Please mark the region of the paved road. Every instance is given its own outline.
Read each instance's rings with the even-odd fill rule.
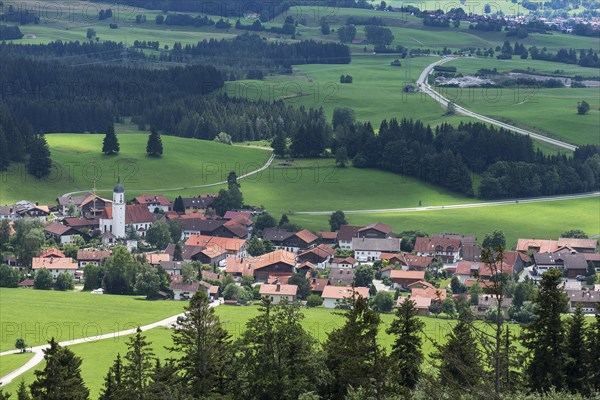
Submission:
[[[366,214],[389,213],[415,212],[426,211],[433,211],[483,207],[521,204],[579,199],[596,197],[600,196],[600,192],[585,193],[570,195],[562,195],[550,197],[543,197],[516,199],[473,203],[457,204],[419,207],[401,208],[372,209],[358,210],[341,210],[346,214]],[[295,212],[295,214],[312,215],[330,215],[333,211],[308,211],[304,212]]]
[[[16,378],[29,370],[33,368],[43,360],[43,350],[49,347],[48,343],[45,345],[37,346],[30,349],[34,354],[32,358],[25,364],[8,374],[0,378],[0,387],[10,383]],[[77,344],[92,342],[124,336],[131,335],[136,333],[136,329],[131,329],[104,334],[99,336],[82,338],[61,342],[59,342],[59,346],[69,346]],[[184,315],[183,313],[169,317],[160,321],[156,322],[140,327],[143,332],[157,327],[171,327],[176,323],[178,318]],[[0,357],[3,356],[18,353],[21,351],[19,350],[11,350],[0,353]],[[218,300],[211,303],[211,307],[214,307],[222,303]]]
[[[135,189],[135,191],[140,192],[160,192],[177,191],[191,189],[203,188],[221,185],[227,183],[227,181],[221,181],[221,182],[192,186],[169,188],[138,189]],[[275,157],[275,154],[271,154],[271,155],[265,164],[261,167],[255,170],[249,172],[245,174],[238,176],[238,180],[251,176],[260,172],[268,168],[271,164]],[[89,192],[89,190],[85,190],[81,191],[76,191],[64,194],[61,196],[66,197]],[[109,189],[105,189],[97,190],[97,192],[112,192],[113,188]],[[242,147],[252,147],[259,148],[258,146],[239,146]]]
[[[491,118],[476,113],[457,105],[455,105],[456,112],[463,115],[477,119],[481,121],[507,129],[520,134],[527,135],[540,141],[542,141],[567,150],[573,151],[578,147],[571,144],[542,135],[525,129],[519,128]],[[447,106],[450,101],[438,92],[430,85],[427,82],[427,78],[435,66],[443,64],[456,59],[456,57],[445,57],[428,65],[421,73],[417,81],[417,85],[420,87],[421,91],[427,94],[444,106]]]

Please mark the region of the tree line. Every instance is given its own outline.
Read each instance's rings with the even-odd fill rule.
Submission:
[[[495,326],[475,322],[466,309],[442,339],[427,336],[424,322],[418,317],[414,301],[409,298],[401,302],[385,332],[391,340],[389,348],[381,343],[382,318],[363,297],[348,298],[347,307],[337,312],[342,318],[340,325],[327,334],[322,344],[303,327],[304,314],[298,304],[274,304],[264,297],[256,316],[250,319],[239,336],[233,339],[203,292],[196,292],[185,309],[185,317],[179,319],[172,332],[172,344],[165,348],[173,355],[165,360],[156,358],[153,346],[141,330],[128,338],[126,354],[117,355],[105,376],[99,399],[159,399],[328,400],[394,400],[403,398],[436,399],[556,399],[579,400],[600,390],[600,314],[586,322],[580,307],[567,320],[560,317],[568,301],[560,285],[562,274],[557,269],[543,274],[539,293],[534,300],[535,318],[517,338],[504,323],[498,324],[500,336],[494,334]],[[82,358],[51,340],[49,349],[44,350],[46,365],[35,373],[36,379],[28,388],[23,382],[19,388],[19,398],[81,400],[89,399],[89,391],[81,375]],[[434,348],[430,355],[424,353],[423,346],[428,341]],[[519,342],[526,351],[516,349]]]

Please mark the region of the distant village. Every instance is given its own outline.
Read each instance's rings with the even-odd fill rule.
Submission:
[[[485,288],[499,271],[518,282],[536,283],[547,269],[560,269],[564,274],[564,289],[568,295],[571,312],[579,302],[587,313],[594,313],[600,298],[600,285],[592,274],[600,272],[600,257],[597,239],[568,238],[544,239],[521,238],[515,248],[504,251],[500,269],[495,271],[481,259],[482,250],[477,238],[466,233],[442,233],[416,237],[410,245],[411,251],[403,251],[403,238],[395,234],[391,226],[376,222],[363,226],[341,225],[333,231],[312,232],[298,227],[272,224],[256,227],[265,210],[255,209],[228,210],[221,218],[211,208],[215,195],[205,194],[188,198],[177,197],[178,206],[162,195],[143,194],[127,202],[124,185],[119,181],[114,187],[112,199],[103,198],[94,193],[58,197],[55,205],[41,205],[24,201],[0,207],[0,221],[7,221],[13,235],[15,221],[27,218],[42,221],[46,244],[27,266],[13,254],[4,251],[3,264],[29,274],[17,286],[27,288],[34,287],[36,274],[42,269],[48,270],[55,281],[61,274],[69,274],[75,283],[83,283],[85,266],[90,265],[100,266],[118,244],[124,246],[131,252],[144,258],[147,265],[164,271],[169,277],[169,290],[159,291],[154,298],[181,300],[190,298],[198,291],[203,291],[214,301],[220,300],[228,304],[244,304],[247,300],[234,295],[223,296],[225,281],[251,285],[257,298],[268,297],[275,303],[283,301],[307,301],[307,294],[311,297],[310,305],[322,305],[327,308],[343,307],[348,298],[357,295],[370,298],[380,291],[393,293],[396,307],[408,298],[414,300],[420,316],[436,313],[447,299],[469,299],[473,285],[482,288],[477,301],[469,303],[476,316],[484,316],[489,309],[497,306],[494,296],[485,294]],[[181,230],[180,242],[171,241],[164,249],[147,245],[147,233],[159,222],[176,221]],[[184,271],[189,264],[202,266],[194,278],[186,277]],[[64,247],[78,243],[76,254],[70,257],[63,254]],[[502,309],[508,312],[512,298],[502,298]],[[307,279],[308,289],[296,283],[298,276]],[[364,279],[366,267],[373,279]],[[99,286],[92,293],[103,294],[103,288]],[[257,255],[256,242],[263,248]]]

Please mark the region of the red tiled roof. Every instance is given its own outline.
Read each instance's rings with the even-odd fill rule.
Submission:
[[[260,295],[285,295],[296,296],[298,287],[297,285],[277,284],[264,284],[260,286],[260,292],[259,290]]]
[[[151,213],[146,205],[138,204],[134,205],[126,205],[125,214],[125,223],[129,224],[150,223],[155,221],[155,216]],[[100,218],[105,219],[112,219],[112,206],[104,209]]]
[[[316,233],[318,237],[328,240],[336,240],[338,235],[338,233],[337,231],[333,232],[327,231],[321,231]]]
[[[45,258],[50,257],[65,258],[64,252],[56,248],[48,248],[50,249],[43,250],[41,253],[40,257]]]
[[[337,299],[352,298],[353,295],[360,296],[366,299],[369,297],[369,289],[364,287],[355,287],[353,292],[353,287],[333,286],[330,285],[323,288],[322,298],[330,298]]]
[[[492,276],[492,270],[489,266],[481,262],[477,262],[461,261],[457,264],[456,271],[456,275],[471,275],[472,268],[479,271],[479,276],[483,277]],[[502,261],[502,265],[500,266],[501,272],[511,275],[513,272],[513,265],[510,265]]]
[[[63,235],[73,228],[59,223],[51,223],[47,225],[46,225],[44,229],[44,231],[54,235],[62,236]]]
[[[142,195],[135,197],[135,201],[139,204],[145,205],[156,204],[160,205],[161,206],[171,206],[172,204],[166,197],[162,195],[158,195],[142,194]]]
[[[308,244],[315,242],[318,238],[316,235],[309,231],[305,229],[295,233],[296,236],[303,241]]]
[[[396,307],[398,307],[408,299],[409,299],[415,302],[415,308],[420,309],[428,309],[431,304],[432,300],[431,298],[427,297],[415,296],[417,297],[407,297],[399,296],[396,305]]]
[[[329,279],[313,279],[311,282],[311,290],[315,292],[322,292],[324,287],[330,285]]]
[[[358,236],[358,231],[364,227],[360,226],[342,225],[339,230],[338,233],[337,237],[339,241],[351,241],[352,239],[353,238]]]
[[[385,234],[389,234],[394,229],[390,226],[382,223],[377,222],[366,226],[359,229],[358,232],[360,232],[372,229],[376,230]]]
[[[78,268],[78,264],[74,262],[72,258],[51,258],[36,257],[32,259],[32,269],[37,270],[41,268],[52,269],[62,269],[73,270]]]
[[[441,246],[445,249],[452,246],[456,252],[460,248],[461,242],[459,239],[449,238],[437,238],[421,237],[417,237],[414,248],[415,252],[427,253],[431,253],[436,251],[436,246]]]
[[[424,280],[425,278],[425,272],[423,271],[413,271],[395,270],[391,270],[390,273],[390,278],[393,279],[411,279]]]
[[[354,265],[358,263],[358,262],[355,258],[351,257],[347,257],[345,258],[334,258],[330,260],[330,263],[333,264],[346,264]]]
[[[111,251],[100,250],[90,249],[84,250],[78,250],[77,255],[77,260],[82,261],[100,261],[105,258],[111,256]]]
[[[307,268],[314,269],[315,267],[315,265],[307,261],[305,261],[296,267],[297,270],[302,269],[306,267]]]
[[[213,236],[200,235],[194,234],[189,237],[185,243],[187,245],[191,246],[210,247],[214,248],[216,247],[231,253],[238,252],[247,244],[245,239],[232,238],[228,238]]]
[[[149,264],[154,265],[158,265],[163,261],[170,261],[171,258],[169,254],[165,253],[146,253],[145,255],[147,260]]]
[[[82,227],[93,226],[97,227],[99,224],[99,219],[97,218],[93,218],[73,217],[66,217],[68,218],[64,218],[64,222],[69,226],[73,227],[74,228]]]
[[[308,254],[314,254],[322,258],[326,258],[335,255],[336,251],[332,248],[329,246],[322,244],[321,244],[317,246],[304,252],[299,255],[301,257]]]
[[[543,253],[548,252],[555,252],[558,248],[558,241],[554,240],[525,239],[518,239],[518,241],[516,249],[517,251],[526,252],[531,248],[537,248],[539,252]]]

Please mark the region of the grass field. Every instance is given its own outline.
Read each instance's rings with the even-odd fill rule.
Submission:
[[[421,230],[429,233],[456,232],[475,235],[481,240],[485,234],[497,229],[503,230],[507,238],[507,246],[511,248],[515,246],[518,238],[526,238],[555,239],[563,232],[570,229],[583,229],[589,236],[600,235],[600,197],[584,199],[556,201],[545,203],[520,204],[475,208],[418,212],[347,215],[348,223],[359,225],[379,221],[393,226],[396,233],[405,230]],[[328,230],[328,216],[296,215],[291,216],[291,221],[313,230]]]
[[[229,171],[234,170],[238,171],[238,175],[258,168],[266,162],[271,153],[259,149],[231,146],[209,141],[163,136],[164,156],[159,159],[148,157],[145,153],[147,134],[123,134],[119,131],[120,153],[116,156],[106,156],[101,153],[103,135],[79,134],[50,134],[46,135],[52,154],[52,159],[55,164],[49,178],[38,181],[26,173],[26,168],[21,164],[12,165],[9,170],[3,173],[0,183],[0,204],[6,204],[24,199],[34,201],[55,203],[55,198],[67,192],[91,190],[93,186],[94,168],[93,162],[95,159],[98,178],[97,187],[100,196],[110,196],[115,182],[119,176],[126,186],[128,199],[143,192],[159,189],[201,185],[224,181]],[[197,195],[205,190],[190,190]],[[166,195],[177,193],[160,190]]]
[[[59,341],[88,337],[129,329],[164,319],[182,312],[183,302],[147,301],[140,297],[108,295],[93,295],[87,292],[62,292],[1,288],[0,293],[0,316],[2,324],[2,334],[0,338],[0,351],[13,349],[16,338],[23,337],[29,346],[44,344],[53,336]]]
[[[83,360],[81,369],[83,378],[90,391],[92,399],[96,399],[102,386],[104,376],[118,353],[122,355],[126,352],[127,337],[122,337],[115,340],[108,339],[101,341],[75,345],[70,348]],[[332,310],[320,308],[304,309],[305,318],[302,323],[305,329],[322,342],[327,338],[327,334],[343,324],[343,317],[338,315]],[[247,321],[258,314],[258,308],[254,306],[245,307],[219,306],[216,311],[224,325],[235,340],[243,330]],[[161,358],[176,357],[176,355],[165,350],[165,346],[172,345],[170,330],[163,328],[156,328],[144,333],[152,344],[155,355]],[[427,337],[443,343],[446,335],[457,321],[440,318],[427,317],[422,319],[425,324],[424,333]],[[393,319],[393,315],[386,314],[381,316],[383,322],[380,329],[379,338],[381,344],[389,349],[394,338],[386,334],[385,330]],[[20,378],[5,387],[7,393],[14,393],[20,383]],[[426,339],[423,343],[424,352],[429,355],[433,350],[432,342]],[[21,377],[28,384],[34,380],[34,371],[29,371]],[[516,325],[510,325],[513,332],[518,334],[520,326]],[[42,368],[44,364],[38,364],[37,369]]]
[[[27,361],[33,357],[33,353],[16,353],[18,354],[13,354],[2,356],[0,358],[0,377],[2,377],[21,366],[27,362]]]

